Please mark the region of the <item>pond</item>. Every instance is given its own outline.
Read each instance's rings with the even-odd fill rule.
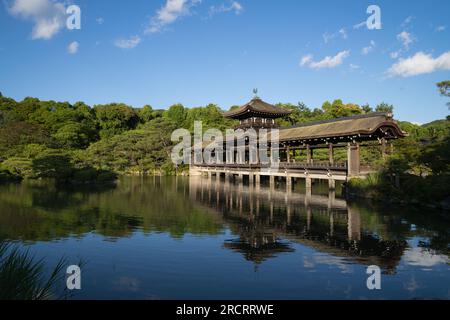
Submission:
[[[328,192],[327,186],[316,183],[310,193],[296,185],[291,193],[279,186],[273,191],[263,185],[259,188],[199,177],[121,177],[114,189],[73,189],[59,188],[44,181],[31,181],[0,186],[0,238],[43,259],[49,271],[64,256],[69,264],[82,260],[82,289],[73,294],[72,299],[450,299],[450,273],[449,262],[450,222],[435,212],[413,208],[377,207],[367,203],[349,203],[341,195],[340,187],[334,192]],[[374,265],[382,270],[380,290],[369,290],[367,286],[367,268]]]

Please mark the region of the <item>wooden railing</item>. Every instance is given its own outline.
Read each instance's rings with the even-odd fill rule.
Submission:
[[[347,163],[338,163],[330,164],[326,162],[307,163],[293,162],[280,162],[278,165],[279,169],[304,170],[308,169],[311,170],[326,170],[347,171]],[[221,164],[200,164],[194,166],[200,167],[220,169],[224,168],[243,169],[253,169],[270,168],[272,165],[258,164],[244,164],[234,163],[232,164],[225,163]]]

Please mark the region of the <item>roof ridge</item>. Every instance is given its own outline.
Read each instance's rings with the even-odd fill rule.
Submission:
[[[390,119],[389,113],[383,112],[376,112],[372,113],[353,116],[343,117],[330,119],[313,121],[311,122],[307,122],[291,126],[285,127],[280,128],[280,130],[293,129],[293,128],[304,127],[321,124],[329,123],[348,120],[359,119],[375,117],[385,116],[387,120],[389,117]]]

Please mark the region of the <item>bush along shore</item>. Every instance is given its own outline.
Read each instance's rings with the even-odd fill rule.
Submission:
[[[357,199],[368,199],[375,202],[386,204],[411,205],[418,207],[437,209],[450,211],[450,195],[448,191],[450,183],[450,175],[435,177],[437,176],[420,177],[413,175],[389,175],[383,172],[369,174],[366,178],[352,178],[345,185],[345,194],[348,200]]]

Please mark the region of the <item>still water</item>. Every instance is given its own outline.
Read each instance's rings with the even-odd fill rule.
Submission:
[[[126,177],[119,180],[117,187],[112,189],[74,190],[61,189],[44,182],[30,182],[0,186],[0,239],[11,242],[45,261],[49,271],[63,256],[70,263],[84,262],[82,273],[82,289],[74,294],[73,299],[450,299],[450,274],[449,261],[450,223],[431,211],[389,207],[377,208],[366,204],[345,202],[339,191],[329,193],[326,186],[315,184],[311,195],[296,184],[294,192],[286,192],[282,185],[272,191],[264,186],[257,188],[201,178]],[[375,264],[382,269],[381,290],[368,290],[366,268]]]

